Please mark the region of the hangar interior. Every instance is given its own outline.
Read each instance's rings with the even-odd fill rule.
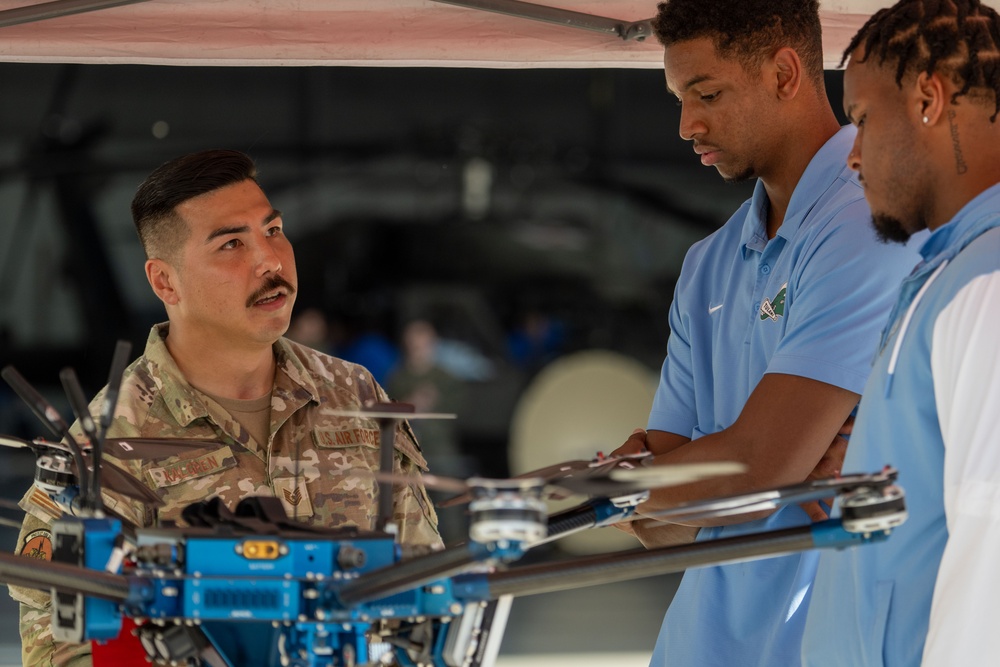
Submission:
[[[0,312],[0,366],[12,364],[66,415],[71,413],[57,378],[62,367],[74,367],[88,393],[105,383],[115,340],[124,338],[140,351],[150,326],[165,317],[142,275],[143,254],[129,216],[129,201],[142,178],[169,157],[213,146],[241,149],[256,158],[263,188],[282,215],[295,250],[300,287],[295,312],[319,314],[322,324],[299,322],[298,336],[346,357],[367,354],[364,342],[380,341],[387,373],[400,356],[404,325],[415,318],[429,320],[450,352],[462,395],[454,432],[464,473],[498,477],[615,448],[639,422],[610,407],[602,422],[614,435],[583,435],[573,429],[636,377],[653,387],[668,335],[666,312],[685,250],[715,229],[750,195],[752,184],[724,184],[677,135],[678,109],[664,87],[661,70],[646,68],[487,69],[460,67],[175,67],[121,64],[0,62],[0,81],[7,104],[0,106],[0,278],[7,294]],[[535,655],[648,653],[676,580],[672,576],[516,600],[501,652],[502,660]],[[539,386],[557,360],[581,359],[580,378],[596,378],[587,405],[540,394]],[[0,386],[0,432],[29,439],[44,434],[38,422],[6,386]],[[34,457],[24,451],[3,451],[4,497],[15,500],[30,483]],[[16,608],[6,595],[0,597],[0,661],[17,664]],[[585,353],[610,352],[617,375],[591,376]],[[840,114],[840,72],[827,71],[828,92]],[[3,527],[3,548],[13,550],[17,530]],[[548,425],[527,420],[531,408],[551,416]],[[444,514],[460,533],[462,516]]]

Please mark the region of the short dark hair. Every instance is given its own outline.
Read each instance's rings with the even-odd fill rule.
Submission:
[[[790,46],[796,50],[809,77],[815,81],[823,81],[823,52],[818,0],[667,0],[658,4],[658,12],[652,23],[657,39],[666,47],[676,43],[706,37],[712,40],[720,56],[738,60],[748,72],[758,72],[765,59],[783,46]]]
[[[138,188],[131,204],[133,220],[147,258],[170,258],[186,237],[187,231],[184,222],[176,212],[176,207],[189,199],[234,184],[249,180],[257,181],[257,172],[254,160],[240,151],[224,149],[211,149],[185,155],[166,162],[153,171]]]
[[[863,62],[874,55],[880,65],[896,64],[896,84],[900,86],[907,72],[925,72],[930,74],[937,70],[947,74],[962,88],[952,96],[952,103],[975,88],[993,94],[994,110],[991,121],[1000,113],[1000,18],[995,10],[982,4],[979,0],[902,0],[893,6],[879,10],[861,28],[845,51],[841,61],[841,67],[859,46],[864,46],[864,56],[857,62]]]

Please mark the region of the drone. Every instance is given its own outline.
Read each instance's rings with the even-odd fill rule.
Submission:
[[[118,342],[100,416],[92,417],[72,368],[59,374],[86,442],[77,442],[64,419],[11,365],[1,375],[59,440],[0,438],[0,445],[31,449],[36,455],[35,484],[63,514],[52,525],[52,562],[0,553],[0,582],[52,592],[52,634],[58,642],[95,642],[95,665],[100,647],[118,641],[124,627],[130,627],[148,661],[175,666],[248,667],[487,667],[495,661],[513,598],[676,572],[690,568],[819,548],[842,548],[883,541],[907,518],[904,495],[893,468],[716,499],[685,503],[644,516],[636,513],[651,489],[742,472],[735,462],[652,467],[648,453],[563,462],[509,479],[420,477],[427,487],[459,493],[447,504],[469,504],[468,540],[439,550],[419,552],[398,543],[392,520],[392,485],[408,481],[392,471],[392,437],[398,420],[444,417],[417,413],[406,404],[374,404],[346,414],[371,418],[380,423],[382,464],[378,474],[379,517],[373,530],[312,526],[288,517],[276,497],[247,497],[233,509],[212,498],[185,507],[182,526],[135,527],[106,509],[101,499],[101,486],[156,507],[163,504],[146,485],[101,457],[107,450],[124,459],[223,445],[194,439],[107,438],[130,347]],[[841,517],[805,526],[668,547],[518,565],[527,551],[575,532],[650,516],[671,522],[735,515],[832,497],[840,498]],[[584,503],[547,516],[545,499],[586,496]]]

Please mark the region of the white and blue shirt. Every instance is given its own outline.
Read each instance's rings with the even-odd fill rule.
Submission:
[[[784,221],[772,240],[765,235],[769,201],[759,181],[753,195],[720,230],[692,247],[685,259],[670,311],[671,336],[647,427],[696,439],[733,425],[764,373],[783,373],[809,378],[860,393],[865,385],[879,336],[899,284],[920,258],[915,251],[877,241],[862,189],[845,162],[855,137],[854,127],[844,127],[816,153],[794,190]],[[728,667],[753,665],[793,667],[799,663],[800,643],[818,555],[811,553],[687,571],[667,613],[650,665]],[[808,524],[810,519],[800,507],[787,507],[762,520],[699,531],[702,540]]]
[[[827,667],[905,667],[997,664],[1000,653],[1000,423],[1000,188],[997,184],[968,203],[950,222],[934,231],[921,249],[924,260],[903,283],[860,407],[844,470],[869,471],[890,463],[899,470],[899,484],[904,488],[910,518],[883,543],[823,553],[803,645],[803,664]]]

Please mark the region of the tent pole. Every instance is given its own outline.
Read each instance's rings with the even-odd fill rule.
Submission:
[[[507,15],[552,23],[569,27],[615,35],[624,40],[642,41],[652,33],[649,20],[629,22],[568,10],[525,2],[518,0],[433,0],[441,3],[499,13]]]

